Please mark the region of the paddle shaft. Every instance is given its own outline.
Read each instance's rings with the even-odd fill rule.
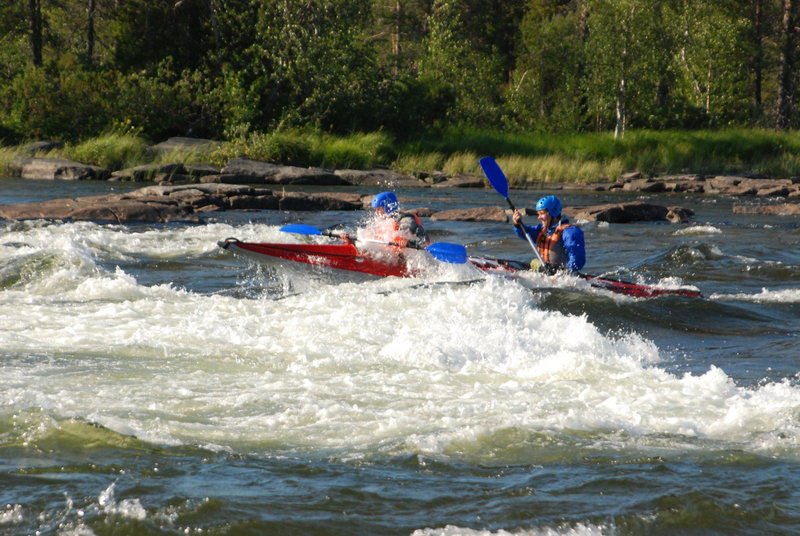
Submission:
[[[524,225],[521,219],[519,224],[515,224],[523,233],[536,256],[542,266],[547,266],[543,259],[541,255]],[[506,200],[512,211],[516,211],[516,209],[509,197],[505,197]]]
[[[503,197],[504,197],[512,211],[517,211],[508,193],[509,187],[508,181],[504,173],[493,157],[488,156],[480,159],[480,165],[492,187]],[[515,224],[523,233],[541,265],[544,267],[546,264],[521,220],[519,224]]]

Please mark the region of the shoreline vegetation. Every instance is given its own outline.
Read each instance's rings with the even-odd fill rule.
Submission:
[[[386,168],[420,178],[436,174],[450,176],[480,174],[479,157],[494,155],[505,171],[512,187],[523,188],[532,183],[570,183],[587,184],[620,180],[623,175],[635,173],[650,177],[678,174],[737,175],[750,178],[785,179],[800,176],[800,136],[795,132],[782,132],[764,129],[739,129],[684,131],[629,131],[622,139],[615,139],[612,133],[547,134],[537,133],[506,133],[468,129],[450,129],[409,142],[398,142],[385,132],[362,133],[340,136],[309,130],[286,130],[268,134],[252,133],[232,140],[164,151],[154,151],[137,130],[130,128],[119,128],[77,143],[58,144],[54,149],[30,151],[30,144],[0,147],[0,175],[9,176],[14,160],[23,157],[62,158],[115,171],[136,166],[172,162],[191,164],[207,163],[222,166],[235,157],[289,165],[337,169]]]

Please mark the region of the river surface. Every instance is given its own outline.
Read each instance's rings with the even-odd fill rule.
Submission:
[[[585,281],[532,275],[515,280],[483,275],[466,266],[434,262],[421,278],[354,280],[311,267],[261,266],[217,247],[227,236],[253,241],[331,240],[284,234],[277,229],[285,223],[356,226],[365,216],[357,212],[236,212],[207,214],[203,225],[117,225],[82,222],[0,222],[0,533],[12,535],[209,534],[418,535],[682,535],[799,534],[800,524],[800,219],[732,214],[734,203],[757,201],[720,197],[562,192],[562,201],[569,206],[637,199],[694,209],[692,223],[584,224],[588,261],[584,271],[652,284],[696,287],[705,297],[634,299],[590,288]],[[466,244],[470,253],[529,261],[530,247],[505,224],[424,221],[434,241]],[[113,183],[62,183],[0,180],[0,204],[133,189]],[[456,208],[505,205],[493,190],[421,190],[398,191],[405,207]],[[510,191],[517,206],[531,206],[542,192]]]

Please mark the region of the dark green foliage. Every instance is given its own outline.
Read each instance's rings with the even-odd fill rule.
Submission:
[[[119,7],[114,14],[114,19],[108,23],[114,28],[114,62],[116,67],[125,72],[143,69],[154,69],[164,60],[168,58],[176,70],[199,68],[212,44],[213,30],[212,0],[126,0],[119,3]]]
[[[80,69],[74,57],[64,56],[58,64],[51,62],[40,68],[28,67],[12,80],[5,95],[9,104],[4,121],[7,127],[28,137],[42,137],[68,140],[77,138],[89,132],[101,132],[106,125],[112,100],[112,83],[110,77],[103,74]]]
[[[458,129],[562,133],[676,129],[759,127],[775,124],[778,96],[799,82],[780,78],[791,58],[781,24],[784,5],[776,0],[697,0],[693,2],[652,0],[408,0],[401,2],[382,0],[96,0],[91,22],[84,3],[38,1],[42,24],[42,65],[34,65],[31,35],[33,13],[25,2],[8,2],[0,6],[0,88],[0,133],[5,140],[41,136],[74,140],[95,136],[119,124],[131,124],[151,141],[181,134],[237,141],[256,134],[305,129],[341,135],[357,132],[386,132],[399,142]],[[648,168],[664,164],[664,155],[645,149],[640,159]],[[782,108],[781,117],[796,122],[798,114]],[[661,148],[681,161],[681,153]]]

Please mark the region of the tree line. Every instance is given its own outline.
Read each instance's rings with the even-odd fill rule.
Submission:
[[[612,132],[622,137],[626,129],[689,129],[737,127],[792,129],[799,123],[793,100],[797,80],[798,0],[17,0],[0,5],[0,139],[7,143],[36,135],[71,141],[125,127],[154,139],[180,134],[228,140],[286,128],[311,128],[333,133],[384,131],[402,140],[452,126],[532,132]]]

